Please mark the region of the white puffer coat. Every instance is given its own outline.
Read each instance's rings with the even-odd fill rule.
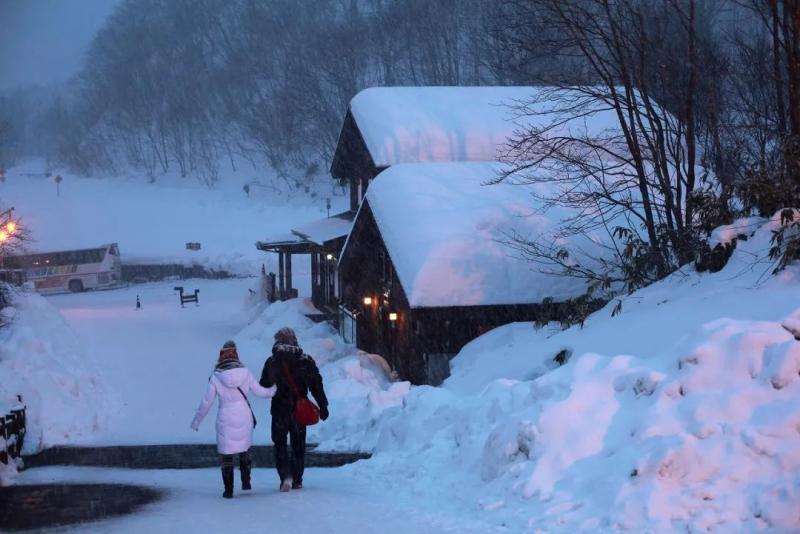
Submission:
[[[253,431],[253,421],[250,409],[242,393],[246,396],[251,390],[256,396],[268,398],[273,397],[276,391],[276,387],[266,388],[260,386],[251,373],[245,366],[221,371],[215,371],[209,381],[207,390],[190,427],[196,430],[208,412],[215,399],[219,396],[219,408],[216,423],[217,447],[220,454],[226,455],[235,454],[247,451],[251,447]]]

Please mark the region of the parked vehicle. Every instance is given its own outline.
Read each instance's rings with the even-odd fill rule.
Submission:
[[[122,283],[120,254],[117,242],[94,248],[51,252],[12,256],[9,260],[15,267],[24,269],[28,281],[32,282],[36,291],[45,294],[64,292],[81,292],[87,290],[112,288]]]

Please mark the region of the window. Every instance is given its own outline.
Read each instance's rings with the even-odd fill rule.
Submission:
[[[391,261],[388,256],[384,251],[380,251],[381,267],[381,281],[385,283],[386,285],[391,286],[393,281],[393,271]]]

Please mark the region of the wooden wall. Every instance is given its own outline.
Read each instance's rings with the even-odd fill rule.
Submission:
[[[383,169],[375,166],[366,144],[350,111],[348,109],[340,134],[337,146],[330,169],[332,176],[341,181],[349,183],[351,200],[350,210],[357,210],[369,183]],[[359,183],[361,195],[359,196]]]

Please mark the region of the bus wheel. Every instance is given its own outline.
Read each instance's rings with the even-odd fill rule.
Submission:
[[[71,280],[68,285],[69,290],[74,293],[83,292],[84,288],[83,284],[81,280]]]

